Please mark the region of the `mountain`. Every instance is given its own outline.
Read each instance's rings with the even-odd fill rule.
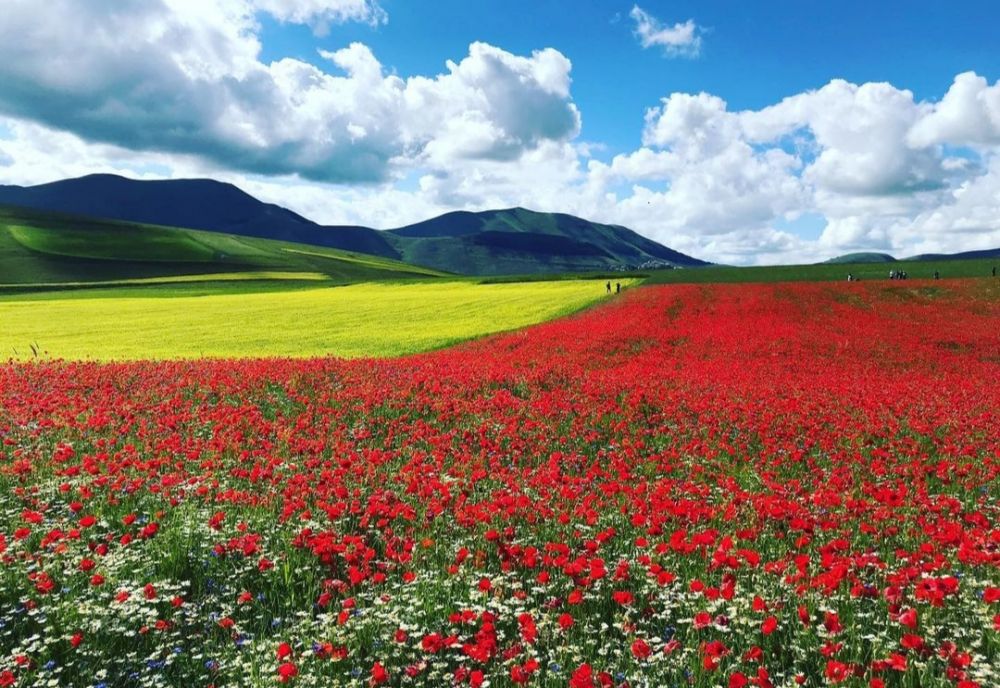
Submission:
[[[280,206],[260,201],[233,185],[206,179],[140,181],[102,173],[29,187],[0,186],[0,204],[136,223],[177,227],[306,244],[369,254],[449,272],[474,275],[495,275],[700,266],[709,264],[666,247],[621,226],[595,223],[566,214],[537,212],[519,208],[478,212],[455,212],[397,229],[381,230],[356,226],[323,226]]]
[[[378,230],[351,226],[326,228],[280,206],[262,202],[233,185],[208,179],[140,181],[109,174],[95,174],[30,187],[0,186],[0,204],[131,222],[202,230],[321,246],[399,259],[399,255]]]
[[[566,214],[537,212],[521,208],[476,212],[454,212],[429,220],[386,232],[404,261],[443,270],[485,275],[543,272],[564,272],[634,268],[673,267],[694,267],[708,264],[654,242],[625,227],[592,222]]]

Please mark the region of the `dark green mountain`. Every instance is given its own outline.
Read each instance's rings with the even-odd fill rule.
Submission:
[[[480,212],[456,212],[398,229],[383,231],[357,226],[322,226],[280,206],[261,202],[232,185],[211,180],[179,180],[141,181],[100,174],[29,187],[0,186],[0,204],[137,223],[186,228],[320,246],[369,254],[460,274],[485,275],[541,273],[664,267],[694,267],[708,264],[663,246],[621,226],[599,224],[565,214],[536,212],[520,208]]]
[[[625,267],[641,268],[664,267],[694,267],[708,264],[654,242],[622,226],[599,224],[566,214],[537,212],[520,208],[479,212],[454,212],[416,224],[386,232],[404,261],[445,270],[484,275],[619,269]]]
[[[84,216],[147,224],[194,229],[313,245],[371,254],[396,259],[401,258],[379,231],[363,227],[324,227],[280,206],[262,202],[230,184],[207,179],[140,181],[107,174],[96,174],[29,187],[0,186],[0,205],[17,206]]]

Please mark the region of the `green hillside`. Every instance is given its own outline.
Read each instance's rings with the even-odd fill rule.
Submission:
[[[407,262],[464,274],[486,276],[635,269],[647,269],[659,267],[700,267],[707,263],[668,248],[621,226],[601,224],[566,214],[538,212],[520,208],[475,212],[458,211],[383,233],[400,256]]]
[[[210,232],[87,218],[16,208],[0,208],[0,287],[23,285],[64,285],[82,283],[187,279],[231,279],[235,276],[258,280],[286,279],[296,281],[324,279],[339,283],[373,280],[424,278],[440,276],[445,273],[379,257],[320,247]]]
[[[487,276],[654,268],[659,267],[694,267],[707,264],[642,236],[625,227],[598,223],[570,215],[513,208],[477,212],[455,211],[400,228],[380,230],[361,226],[323,226],[278,205],[263,202],[232,185],[209,179],[137,180],[106,174],[94,174],[28,187],[0,185],[0,205],[152,225],[184,228],[332,248],[336,250],[369,254],[457,274]]]
[[[828,264],[853,264],[876,263],[886,263],[895,262],[896,258],[889,254],[876,252],[860,252],[846,254],[824,261]]]

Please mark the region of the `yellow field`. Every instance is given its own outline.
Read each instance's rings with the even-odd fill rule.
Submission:
[[[31,344],[46,358],[111,360],[219,357],[296,356],[384,357],[431,349],[491,333],[518,328],[571,312],[604,298],[604,281],[576,280],[483,285],[460,282],[420,284],[363,284],[292,291],[161,298],[121,296],[61,299],[57,293],[50,299],[0,301],[0,353],[24,360],[33,356]]]

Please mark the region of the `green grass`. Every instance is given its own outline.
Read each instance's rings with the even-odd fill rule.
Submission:
[[[41,356],[71,359],[119,360],[212,357],[304,356],[383,357],[434,349],[479,336],[526,326],[578,310],[605,297],[603,281],[564,281],[484,285],[463,281],[422,282],[406,284],[367,283],[341,287],[306,288],[278,291],[218,293],[201,296],[174,294],[172,298],[155,298],[164,287],[156,286],[145,297],[132,295],[140,287],[77,291],[68,299],[63,292],[0,297],[0,353],[22,360],[33,357],[32,344]]]
[[[15,208],[0,208],[0,290],[23,286],[78,286],[82,283],[131,283],[135,281],[183,277],[213,282],[218,274],[257,273],[256,279],[297,279],[288,273],[317,273],[333,283],[344,284],[371,280],[441,278],[445,273],[384,258],[320,247],[210,232],[95,219]]]
[[[1000,260],[980,260],[910,261],[899,261],[891,263],[825,264],[753,267],[714,266],[698,268],[652,271],[646,281],[647,284],[690,283],[780,282],[785,281],[845,281],[849,272],[862,280],[888,280],[889,270],[906,271],[911,279],[931,279],[936,269],[942,278],[989,277],[992,265],[1000,266]]]

